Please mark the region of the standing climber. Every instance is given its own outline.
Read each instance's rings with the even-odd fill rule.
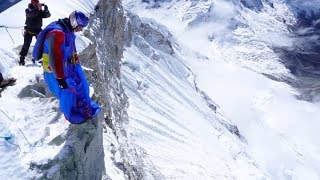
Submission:
[[[25,57],[27,54],[34,35],[37,39],[37,37],[41,30],[42,24],[42,19],[50,17],[51,15],[48,9],[48,6],[44,4],[39,2],[39,0],[31,0],[31,3],[29,4],[27,9],[25,10],[26,14],[26,18],[24,30],[25,30],[24,35],[24,41],[20,54],[20,58],[19,65],[25,65]]]
[[[78,32],[88,25],[89,18],[81,11],[75,11],[70,14],[69,18],[60,19],[48,25],[39,35],[33,51],[33,58],[36,60],[43,59],[44,78],[49,88],[59,100],[60,108],[68,121],[78,124],[84,122],[88,119],[95,117],[101,110],[98,104],[91,100],[89,93],[89,85],[82,69],[77,55],[75,43],[75,36],[74,32]]]

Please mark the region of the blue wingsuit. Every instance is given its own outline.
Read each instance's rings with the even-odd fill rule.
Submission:
[[[59,100],[61,110],[64,114],[67,120],[77,124],[85,122],[87,119],[95,117],[101,110],[98,104],[91,100],[89,93],[89,85],[79,62],[75,45],[75,36],[69,21],[67,19],[61,19],[48,25],[39,35],[33,52],[34,59],[39,60],[42,55],[43,60],[44,78],[49,88]],[[66,89],[60,89],[57,79],[64,79],[69,87]]]

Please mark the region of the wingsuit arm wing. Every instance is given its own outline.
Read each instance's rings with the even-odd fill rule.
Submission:
[[[47,38],[49,45],[49,63],[50,67],[54,74],[57,79],[65,79],[63,64],[63,50],[62,52],[63,47],[63,43],[65,38],[65,34],[63,31],[59,30],[54,30],[49,33],[48,32]]]

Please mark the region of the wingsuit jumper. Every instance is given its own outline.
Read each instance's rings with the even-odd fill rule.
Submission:
[[[70,14],[69,18],[60,19],[48,25],[45,29],[41,31],[36,42],[32,57],[36,60],[43,58],[43,62],[44,78],[49,88],[59,100],[60,108],[67,120],[72,123],[79,124],[85,122],[86,120],[97,116],[101,109],[98,104],[91,100],[89,93],[89,85],[82,69],[77,55],[75,43],[75,36],[74,32],[78,32],[88,25],[89,18],[81,11],[75,11]]]
[[[31,3],[29,3],[28,7],[25,11],[26,15],[25,27],[24,28],[25,32],[24,33],[24,42],[21,50],[19,54],[20,54],[20,58],[19,65],[25,65],[25,57],[27,54],[34,35],[37,39],[37,37],[41,30],[42,24],[42,19],[50,17],[51,15],[48,9],[48,6],[44,4],[39,2],[39,0],[31,0]],[[43,9],[41,8],[44,7]]]

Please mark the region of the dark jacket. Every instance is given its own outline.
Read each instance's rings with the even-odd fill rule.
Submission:
[[[36,8],[30,3],[25,11],[26,13],[26,23],[25,21],[26,26],[25,28],[31,32],[35,33],[39,33],[41,31],[42,23],[42,18],[47,18],[51,16],[50,12],[49,11],[47,6],[45,4],[44,9],[45,10],[39,10]]]

